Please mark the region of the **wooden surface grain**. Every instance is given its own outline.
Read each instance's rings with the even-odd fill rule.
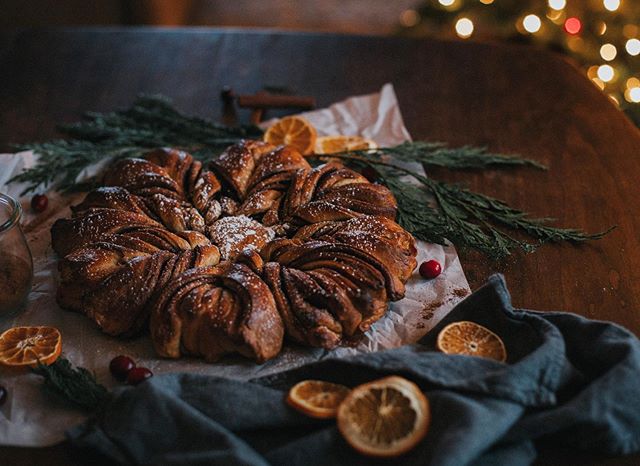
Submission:
[[[445,141],[453,145],[484,145],[495,151],[519,154],[547,164],[550,171],[522,170],[452,173],[441,170],[433,173],[446,180],[465,181],[471,188],[502,199],[535,215],[555,217],[558,225],[576,227],[595,233],[616,224],[618,228],[604,239],[581,246],[549,245],[530,255],[518,254],[498,265],[467,251],[459,252],[472,289],[479,287],[495,270],[505,274],[515,306],[543,310],[562,310],[620,323],[640,335],[640,247],[640,185],[636,180],[640,165],[640,131],[573,66],[554,54],[522,46],[330,35],[208,30],[88,30],[0,32],[0,151],[10,143],[43,140],[56,136],[55,124],[77,120],[85,110],[107,111],[128,106],[139,92],[161,93],[171,97],[180,111],[220,119],[219,92],[224,85],[231,85],[237,93],[251,94],[267,86],[286,87],[297,94],[314,96],[320,108],[350,95],[376,92],[386,81],[394,84],[407,127],[414,138]],[[36,450],[0,448],[0,455],[12,464],[81,464],[62,446]],[[567,458],[586,464],[600,464],[601,460],[580,454],[545,448],[539,464],[566,463]],[[607,460],[607,464],[639,464],[640,456]],[[248,110],[239,111],[240,118],[248,119]]]

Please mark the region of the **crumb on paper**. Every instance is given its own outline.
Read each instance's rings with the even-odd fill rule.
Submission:
[[[421,316],[424,320],[428,320],[432,319],[436,310],[444,305],[444,301],[440,300],[436,300],[429,303],[426,303],[421,311]]]
[[[452,290],[452,294],[456,297],[460,298],[464,298],[470,294],[470,291],[464,288],[456,288]]]

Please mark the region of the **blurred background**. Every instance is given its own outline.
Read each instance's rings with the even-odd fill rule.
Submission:
[[[274,28],[288,30],[358,34],[426,36],[456,40],[474,40],[528,43],[561,53],[580,67],[591,81],[640,124],[640,0],[0,0],[0,28],[80,26],[196,26]]]
[[[196,26],[252,27],[369,34],[390,34],[395,31],[399,13],[415,5],[417,0],[189,0],[0,0],[0,4],[4,6],[0,26],[123,25]]]

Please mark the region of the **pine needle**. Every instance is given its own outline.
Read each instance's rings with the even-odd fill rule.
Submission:
[[[378,173],[381,183],[390,188],[398,202],[398,223],[417,238],[430,242],[445,245],[449,241],[459,247],[475,249],[494,259],[500,259],[510,254],[515,249],[520,249],[529,254],[545,243],[566,241],[576,243],[602,238],[614,228],[595,234],[588,234],[580,230],[554,227],[546,225],[552,219],[542,218],[529,218],[526,212],[511,207],[502,201],[469,190],[457,184],[451,184],[433,179],[385,160],[381,155],[392,155],[399,160],[426,162],[433,150],[440,150],[432,145],[422,146],[424,151],[409,153],[402,148],[411,142],[394,148],[341,152],[322,156],[337,158],[356,168],[371,167]],[[541,168],[538,164],[522,159],[523,163],[502,163],[502,159],[513,159],[513,157],[499,156],[476,150],[470,157],[477,168],[494,165],[529,165]],[[515,238],[509,230],[528,237],[528,241]],[[408,176],[419,182],[419,187],[406,181]],[[450,168],[470,168],[454,162]]]
[[[200,159],[207,159],[218,154],[226,147],[244,138],[261,137],[262,131],[255,126],[227,127],[202,118],[184,116],[173,108],[169,100],[160,96],[143,96],[139,97],[129,109],[106,114],[89,112],[85,116],[85,120],[77,123],[59,126],[60,132],[74,139],[68,140],[55,140],[43,143],[16,145],[16,150],[32,150],[39,155],[37,164],[14,177],[11,181],[28,183],[22,194],[35,191],[40,186],[51,186],[60,191],[68,191],[84,189],[95,186],[93,179],[81,184],[76,181],[83,170],[95,163],[107,158],[133,157],[140,156],[151,149],[166,146],[184,148]]]
[[[425,165],[442,167],[450,169],[472,169],[496,167],[521,166],[528,166],[546,170],[546,166],[535,161],[518,157],[492,153],[485,148],[480,147],[464,146],[457,148],[447,147],[445,143],[419,141],[403,143],[394,147],[376,149],[374,152],[392,156],[395,160],[409,162],[417,162]]]
[[[473,169],[506,168],[518,166],[546,169],[544,165],[532,160],[490,152],[483,148],[465,146],[457,148],[449,148],[443,143],[418,141],[404,143],[393,147],[326,154],[315,158],[335,157],[356,168],[374,167],[380,175],[380,181],[389,187],[398,200],[398,222],[418,239],[441,244],[450,241],[457,246],[478,250],[493,258],[502,258],[516,249],[532,252],[543,243],[560,241],[579,242],[600,238],[612,229],[591,235],[579,230],[548,226],[550,219],[529,218],[525,212],[511,207],[501,201],[469,190],[461,186],[432,179],[387,161],[392,160],[399,163],[412,162],[451,169]],[[59,127],[61,131],[72,139],[22,145],[17,149],[34,151],[40,156],[35,166],[22,172],[11,180],[28,183],[24,193],[36,190],[40,185],[49,186],[61,191],[88,190],[96,186],[96,180],[90,179],[79,182],[80,174],[91,165],[105,159],[140,156],[152,148],[167,146],[184,148],[202,161],[214,158],[226,147],[244,138],[261,137],[262,131],[253,125],[231,128],[200,118],[186,116],[178,112],[165,97],[153,96],[140,96],[129,109],[106,114],[88,113],[84,121]],[[418,181],[419,187],[406,182],[407,175]]]
[[[109,393],[106,388],[97,382],[95,376],[85,368],[74,368],[70,362],[65,358],[61,357],[49,366],[41,364],[31,370],[36,374],[44,377],[44,388],[51,393],[60,397],[67,402],[86,411],[93,412],[105,402],[109,397]]]

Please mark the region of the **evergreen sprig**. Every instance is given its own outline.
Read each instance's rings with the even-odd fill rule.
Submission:
[[[86,369],[81,367],[74,368],[68,359],[61,357],[49,366],[40,364],[35,368],[31,370],[44,378],[44,389],[60,397],[67,402],[77,407],[89,412],[93,412],[105,402],[110,397],[109,393],[105,387],[98,383],[94,375]]]
[[[409,152],[397,149],[410,143],[391,148],[353,151],[336,153],[325,156],[341,159],[348,164],[358,167],[369,166],[375,170],[381,182],[392,191],[398,202],[398,222],[418,239],[443,245],[450,241],[457,246],[478,250],[494,259],[499,259],[510,254],[515,248],[531,253],[544,243],[565,241],[577,243],[601,238],[614,228],[595,234],[588,234],[580,230],[553,227],[546,224],[553,219],[543,218],[530,218],[526,212],[510,207],[502,201],[470,190],[458,184],[452,184],[433,179],[385,160],[384,155],[393,155],[395,159],[422,163],[426,165],[436,165],[429,162],[437,159],[437,165],[453,168],[471,168],[471,163],[475,167],[526,165],[542,168],[546,167],[532,161],[488,153],[482,150],[467,152],[463,150],[453,157],[450,166],[442,157],[442,152],[433,156],[440,148],[428,143],[422,146],[422,151]],[[529,241],[513,237],[518,234],[530,237]],[[406,176],[418,181],[419,185],[409,183]],[[468,153],[469,163],[464,161]]]
[[[457,148],[450,148],[444,143],[436,142],[417,141],[413,142],[406,142],[390,148],[379,148],[374,153],[391,155],[395,160],[409,162],[417,162],[425,165],[441,167],[452,169],[473,169],[495,167],[522,166],[528,166],[546,170],[546,166],[535,161],[518,157],[492,153],[485,148],[481,147],[464,146]]]
[[[398,222],[418,239],[445,245],[448,240],[457,246],[479,250],[493,258],[504,257],[516,248],[530,253],[543,243],[562,241],[579,242],[600,238],[610,230],[595,234],[587,234],[579,230],[548,226],[549,219],[529,218],[525,212],[511,207],[501,201],[469,190],[462,186],[432,179],[391,162],[417,162],[423,165],[457,169],[503,168],[525,166],[541,169],[547,168],[536,161],[489,152],[485,148],[469,147],[451,148],[442,143],[418,141],[404,143],[393,147],[343,152],[321,156],[338,158],[357,168],[374,167],[380,175],[380,181],[390,188],[398,200]],[[226,147],[244,138],[261,137],[262,131],[255,126],[227,127],[202,118],[185,116],[176,110],[166,98],[155,96],[140,96],[129,109],[106,114],[88,112],[84,121],[61,126],[60,130],[72,139],[22,145],[17,149],[34,151],[40,156],[35,166],[20,173],[11,180],[28,183],[25,192],[33,191],[41,185],[52,185],[60,191],[87,190],[96,185],[95,180],[77,181],[82,172],[92,164],[107,159],[138,156],[153,148],[166,146],[183,148],[202,160],[213,158]],[[407,176],[418,181],[419,186],[407,182]]]
[[[77,179],[88,166],[105,159],[140,156],[150,149],[167,146],[184,148],[200,159],[207,159],[219,153],[226,147],[243,138],[260,137],[263,131],[254,126],[227,127],[202,118],[185,116],[176,110],[167,99],[161,96],[144,96],[139,97],[129,109],[105,114],[89,112],[82,121],[57,127],[64,135],[71,136],[71,140],[55,140],[43,143],[15,145],[16,150],[32,150],[40,156],[36,165],[17,175],[11,181],[24,182],[28,184],[22,195],[34,191],[41,185],[46,186],[53,185],[59,191],[84,190],[96,184],[92,179],[78,184]]]

